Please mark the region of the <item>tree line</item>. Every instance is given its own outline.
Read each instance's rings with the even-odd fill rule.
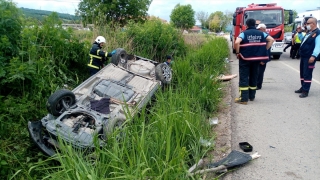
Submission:
[[[20,9],[25,16],[31,18],[35,19],[41,22],[43,22],[45,18],[49,16],[49,15],[53,13],[53,11],[41,10],[25,8],[20,8]],[[57,12],[58,17],[65,23],[69,23],[71,22],[76,23],[80,23],[80,17],[78,16],[73,15],[64,13],[59,13]]]

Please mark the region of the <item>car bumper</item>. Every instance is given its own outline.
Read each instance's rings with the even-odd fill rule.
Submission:
[[[282,42],[274,42],[271,48],[271,55],[281,55],[283,51],[284,45],[284,43]]]
[[[50,146],[46,146],[44,142],[44,138],[42,132],[42,125],[41,121],[35,121],[33,122],[29,121],[28,124],[28,129],[30,137],[35,144],[47,155],[49,156],[53,156],[56,152],[55,153],[55,149],[51,148]]]

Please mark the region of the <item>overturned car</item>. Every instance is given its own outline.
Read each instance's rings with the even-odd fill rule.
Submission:
[[[95,147],[94,142],[96,139],[101,147],[107,142],[108,136],[113,132],[115,128],[120,128],[126,120],[126,114],[133,116],[144,106],[148,103],[157,90],[163,85],[170,84],[172,77],[172,72],[170,67],[164,63],[159,63],[149,59],[134,55],[128,55],[124,49],[118,48],[116,53],[111,57],[111,63],[107,65],[96,74],[92,76],[71,91],[66,89],[62,89],[55,92],[48,98],[47,105],[48,114],[39,121],[28,121],[28,130],[31,138],[38,147],[46,154],[50,156],[54,155],[59,147],[58,139],[60,138],[74,147],[81,149],[92,149]]]

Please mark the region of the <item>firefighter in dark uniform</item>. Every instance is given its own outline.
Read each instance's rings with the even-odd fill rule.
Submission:
[[[271,57],[270,58],[271,54],[271,48],[267,50],[267,51],[269,58],[268,60],[262,61],[260,63],[258,67],[258,71],[257,86],[257,90],[261,89],[262,87],[264,75],[265,70],[268,62],[270,61]],[[257,29],[268,34],[266,30],[267,28],[265,24],[259,24],[256,29]]]
[[[240,34],[237,38],[235,42],[236,55],[239,60],[239,98],[235,98],[235,103],[243,104],[247,104],[249,98],[252,102],[255,98],[255,96],[257,87],[258,67],[261,61],[268,60],[269,58],[267,51],[272,45],[274,39],[266,33],[257,30],[255,26],[256,22],[254,19],[247,19],[246,23],[247,29]]]
[[[114,53],[115,55],[116,50],[114,50],[110,53],[104,52],[102,49],[106,42],[106,39],[102,36],[98,36],[92,46],[89,53],[89,61],[87,65],[89,70],[90,76],[91,76],[97,73],[103,67],[107,57],[111,57]]]
[[[319,57],[320,51],[320,31],[317,27],[317,19],[315,18],[308,18],[306,25],[307,30],[308,28],[308,33],[307,33],[302,41],[300,48],[300,74],[301,88],[295,91],[295,93],[301,93],[298,97],[303,98],[307,97],[311,86],[313,69],[315,68],[315,64]]]

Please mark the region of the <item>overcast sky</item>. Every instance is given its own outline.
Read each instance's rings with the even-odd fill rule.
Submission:
[[[253,2],[257,4],[260,3],[270,3],[275,2],[286,9],[290,9],[295,10],[299,13],[307,10],[311,10],[315,9],[320,8],[320,0],[270,0],[209,0],[153,0],[149,8],[148,14],[153,15],[166,20],[170,22],[170,15],[173,9],[177,4],[184,5],[190,4],[195,12],[199,12],[201,11],[211,13],[217,11],[227,12],[226,11],[232,12],[238,7],[244,7]],[[11,0],[16,3],[18,7],[22,7],[27,8],[54,11],[62,13],[74,14],[79,4],[80,0]]]

